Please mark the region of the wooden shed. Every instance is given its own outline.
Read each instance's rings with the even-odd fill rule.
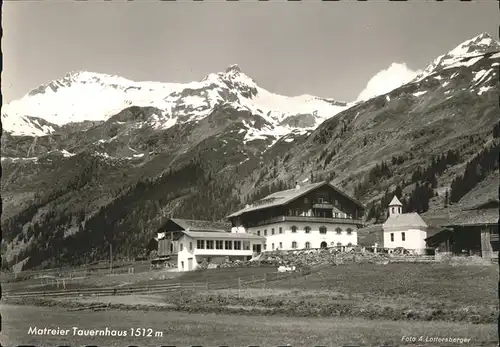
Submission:
[[[446,229],[430,237],[426,240],[429,245],[438,245],[446,252],[450,252],[454,254],[460,254],[479,255],[485,258],[497,258],[499,249],[499,230],[498,226],[499,218],[499,200],[491,200],[487,202],[462,211],[450,219],[446,226]]]

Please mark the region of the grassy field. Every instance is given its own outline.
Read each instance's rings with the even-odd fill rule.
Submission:
[[[96,275],[70,280],[66,280],[66,289],[88,288],[101,287],[109,287],[136,284],[159,283],[166,283],[180,276],[180,273],[167,271],[162,269],[129,274],[108,274]],[[58,288],[55,281],[47,284],[45,280],[33,278],[28,280],[5,283],[1,284],[4,291],[29,291],[52,290],[57,290]]]
[[[278,346],[288,343],[298,346],[322,345],[335,346],[349,343],[370,345],[388,343],[396,346],[413,345],[401,340],[403,336],[469,338],[468,346],[497,346],[498,288],[498,266],[459,266],[422,264],[349,264],[322,268],[304,276],[238,287],[238,279],[247,280],[263,278],[266,273],[276,271],[274,267],[220,269],[178,274],[176,278],[148,280],[154,283],[182,282],[187,283],[197,282],[201,283],[234,282],[233,289],[190,290],[163,294],[102,297],[62,298],[58,301],[46,300],[43,307],[29,306],[29,300],[23,299],[24,306],[2,305],[3,328],[1,335],[2,345],[33,344],[69,345],[90,344],[113,346],[134,344],[143,346],[182,345]],[[141,327],[163,332],[163,337],[134,337],[100,338],[35,336],[27,334],[29,326],[94,329],[105,328],[124,330]],[[70,311],[92,303],[110,304],[106,312]],[[426,346],[440,346],[444,343],[427,343]],[[145,279],[137,278],[136,285]]]
[[[386,265],[370,264],[348,264],[323,268],[308,275],[238,287],[238,278],[242,280],[263,279],[264,275],[276,271],[274,267],[251,268],[232,268],[183,273],[174,278],[148,280],[149,284],[168,283],[231,283],[232,289],[217,289],[209,286],[209,290],[184,290],[157,295],[157,300],[179,311],[211,313],[232,313],[240,315],[277,315],[293,317],[351,317],[370,319],[382,319],[406,321],[455,321],[474,323],[493,323],[498,315],[498,266],[453,266],[445,264],[403,264],[391,263]],[[125,298],[123,310],[132,308],[137,297],[131,301]],[[137,285],[145,283],[138,280]]]
[[[386,265],[368,264],[352,264],[341,266],[323,268],[319,271],[298,279],[272,282],[268,285],[272,288],[285,289],[294,289],[307,291],[314,290],[325,290],[347,294],[359,294],[368,298],[380,297],[397,298],[412,298],[420,300],[444,302],[453,302],[463,305],[475,305],[479,304],[492,305],[498,305],[498,291],[499,269],[498,265],[482,266],[463,265],[459,266],[451,266],[446,264],[434,263],[408,264],[400,263],[391,263]]]
[[[442,264],[389,264],[385,265],[367,264],[351,264],[324,268],[307,276],[268,282],[264,289],[260,284],[241,289],[192,293],[191,297],[170,295],[165,298],[167,302],[194,306],[196,302],[201,306],[208,302],[218,305],[240,305],[248,307],[261,307],[269,309],[273,313],[279,313],[294,316],[335,316],[362,317],[372,319],[383,318],[397,320],[442,321],[459,321],[491,323],[497,321],[498,311],[498,266],[453,266]]]
[[[479,303],[486,305],[498,305],[498,265],[482,266],[462,265],[458,266],[436,263],[390,263],[385,265],[375,264],[349,264],[324,267],[306,275],[278,281],[269,281],[265,287],[269,289],[283,289],[307,292],[322,291],[374,298],[411,298],[417,300],[444,302],[452,302],[463,305],[475,305]],[[159,270],[134,274],[124,274],[90,277],[74,282],[67,282],[67,288],[106,286],[113,286],[129,284],[139,285],[173,283],[230,283],[234,288],[238,288],[238,278],[244,281],[263,279],[266,274],[276,273],[276,267],[233,268],[214,269],[181,273]],[[40,280],[32,279],[30,280],[4,284],[3,291],[11,291],[25,290],[32,288],[36,290],[45,289],[55,289],[55,285],[40,286]],[[260,283],[253,287],[262,288]]]
[[[178,312],[107,311],[99,312],[69,312],[61,308],[47,308],[27,306],[16,306],[2,305],[2,328],[0,339],[2,345],[9,346],[28,344],[39,346],[71,345],[126,346],[130,345],[147,346],[173,345],[180,346],[251,346],[280,346],[288,343],[294,346],[339,346],[349,344],[381,345],[385,343],[395,346],[409,346],[415,344],[402,341],[403,336],[420,338],[435,337],[467,338],[471,341],[461,344],[468,346],[497,346],[496,325],[470,325],[461,323],[441,322],[398,322],[381,320],[373,321],[358,319],[334,318],[263,317],[251,317],[227,315],[193,314]],[[130,331],[130,328],[150,328],[155,332],[161,332],[163,337],[84,337],[77,336],[61,337],[28,335],[28,329],[33,326],[67,329],[74,327],[81,329],[112,329]],[[429,347],[446,345],[442,343],[424,343]]]
[[[92,276],[82,279],[66,282],[66,288],[69,289],[103,287],[130,285],[138,285],[136,286],[170,283],[223,283],[232,282],[233,285],[237,285],[238,277],[242,280],[247,280],[263,278],[266,273],[276,272],[276,267],[257,267],[253,268],[237,268],[213,269],[202,271],[180,273],[163,270],[156,270],[145,272],[130,274]],[[40,279],[30,279],[28,280],[3,284],[3,291],[23,291],[56,290],[57,286],[53,284],[42,285]]]

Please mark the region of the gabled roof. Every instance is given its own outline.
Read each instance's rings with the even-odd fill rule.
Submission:
[[[494,209],[494,208],[498,209],[500,206],[500,201],[497,199],[490,199],[482,203],[478,204],[475,205],[465,209],[463,210],[470,210],[489,209]]]
[[[236,212],[230,214],[227,218],[235,217],[246,213],[264,209],[277,206],[282,206],[287,204],[316,189],[325,185],[329,186],[341,195],[347,198],[361,208],[365,209],[364,205],[357,200],[349,196],[332,185],[328,182],[325,181],[311,184],[301,185],[296,188],[289,189],[271,194]]]
[[[446,227],[463,226],[470,226],[493,225],[497,225],[499,221],[499,212],[498,208],[491,208],[487,209],[483,209],[465,210],[455,216],[450,221]]]
[[[407,213],[395,215],[391,215],[386,221],[383,225],[383,228],[393,228],[414,227],[422,227],[426,228],[428,225],[422,218],[419,214],[414,212],[415,213]]]
[[[175,218],[171,218],[172,219],[168,220],[174,223],[184,230],[196,231],[217,232],[227,232],[231,231],[231,224],[226,222],[218,222],[199,220],[192,220]]]
[[[421,217],[423,218],[427,225],[435,227],[442,227],[448,224],[449,224],[449,222],[452,217],[453,213],[448,209],[449,210],[430,211],[422,214]]]
[[[201,239],[199,238],[208,239],[228,239],[249,240],[264,240],[265,238],[257,235],[246,233],[239,233],[217,232],[195,231],[183,231],[184,234],[194,239]]]
[[[403,206],[403,205],[399,200],[396,195],[395,195],[389,204],[389,207],[394,206]]]

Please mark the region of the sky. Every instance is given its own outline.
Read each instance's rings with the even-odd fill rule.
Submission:
[[[486,31],[498,40],[499,4],[493,0],[471,2],[422,0],[396,3],[387,1],[358,2],[354,1],[324,2],[309,0],[291,3],[278,0],[227,2],[211,0],[196,2],[181,0],[174,2],[144,1],[83,1],[7,1],[3,3],[3,33],[2,44],[3,58],[2,91],[5,102],[20,98],[38,86],[63,77],[68,72],[81,70],[118,75],[137,81],[185,82],[200,80],[209,73],[223,71],[231,64],[236,64],[262,87],[272,92],[290,96],[309,94],[344,101],[353,101],[387,80],[408,79],[438,56],[449,51],[462,42]]]

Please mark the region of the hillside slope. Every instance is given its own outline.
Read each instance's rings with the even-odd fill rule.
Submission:
[[[491,40],[486,50],[484,36],[468,41],[445,56],[454,59],[441,59],[413,81],[390,92],[347,108],[321,123],[318,114],[267,113],[237,105],[228,99],[208,109],[202,118],[191,112],[185,120],[172,123],[160,117],[164,110],[156,105],[132,106],[97,120],[59,125],[45,136],[17,135],[6,131],[2,143],[2,192],[4,205],[2,250],[8,265],[29,256],[27,266],[51,266],[58,263],[78,263],[106,257],[109,243],[113,245],[115,257],[139,255],[159,223],[168,216],[214,220],[218,220],[252,200],[300,181],[331,179],[336,186],[360,199],[370,207],[365,220],[370,223],[384,218],[385,201],[395,193],[402,195],[408,210],[423,212],[441,209],[445,205],[446,193],[454,185],[453,196],[465,204],[475,190],[489,190],[495,182],[491,175],[498,171],[499,117],[498,107],[500,50],[498,43]],[[235,85],[228,87],[228,95],[244,95]]]

